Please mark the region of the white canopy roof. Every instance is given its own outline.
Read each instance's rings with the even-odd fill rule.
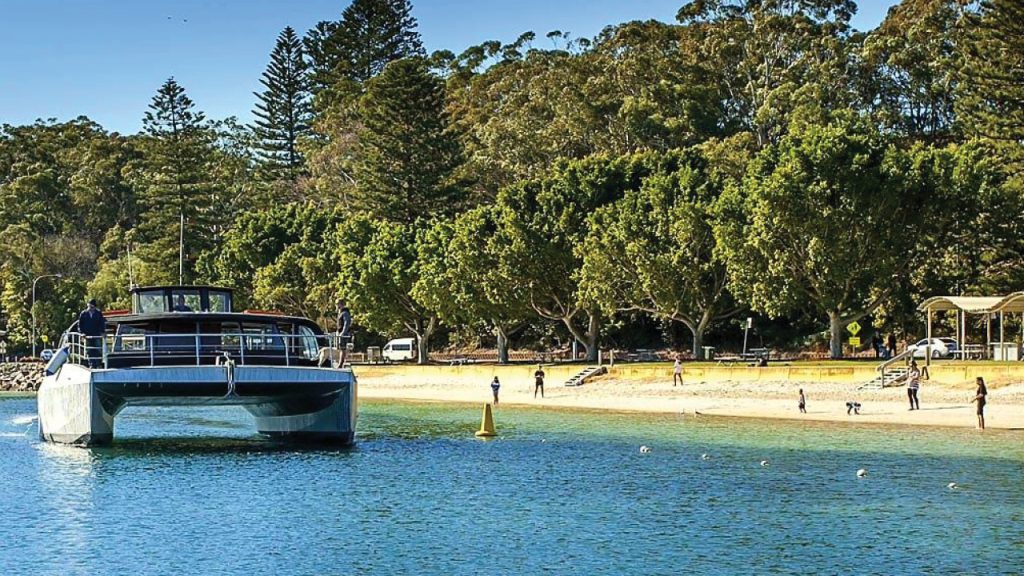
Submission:
[[[972,314],[984,314],[1000,312],[1024,312],[1024,292],[1018,292],[1005,296],[938,296],[927,299],[919,306],[918,310],[923,312],[956,310]]]

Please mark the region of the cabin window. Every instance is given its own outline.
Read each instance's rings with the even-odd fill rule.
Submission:
[[[147,332],[144,328],[122,324],[118,326],[115,338],[114,352],[130,352],[143,351],[147,350],[147,340],[146,336]]]
[[[142,292],[137,294],[138,304],[138,313],[142,314],[159,313],[167,311],[163,291],[157,292]]]
[[[318,358],[319,350],[316,335],[309,327],[303,326],[298,326],[298,332],[302,353],[305,358],[310,360],[314,360]]]
[[[224,292],[209,291],[209,305],[208,312],[231,312],[231,306],[230,295]]]
[[[245,343],[245,347],[247,351],[277,351],[284,352],[284,347],[283,340],[276,330],[276,326],[264,324],[243,324],[242,331]]]
[[[202,310],[202,306],[199,292],[194,290],[173,290],[171,296],[171,310],[177,312],[196,312]]]

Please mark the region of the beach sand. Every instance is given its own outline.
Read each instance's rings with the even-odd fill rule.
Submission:
[[[859,382],[798,381],[765,379],[766,373],[759,380],[717,380],[685,379],[682,386],[672,387],[670,369],[665,379],[613,373],[597,377],[578,387],[564,387],[567,372],[550,369],[544,397],[534,398],[532,367],[495,367],[475,366],[471,369],[408,366],[383,368],[356,366],[360,398],[472,403],[486,403],[492,400],[488,374],[495,373],[501,377],[500,406],[516,405],[682,414],[698,417],[702,415],[912,425],[976,427],[975,405],[970,402],[975,388],[971,383],[948,384],[933,381],[923,382],[919,395],[921,410],[910,411],[905,387],[858,391]],[[985,424],[989,428],[1024,430],[1024,382],[990,382]],[[800,387],[807,397],[807,414],[800,414],[796,404]],[[860,415],[846,415],[846,401],[856,401],[862,404]]]

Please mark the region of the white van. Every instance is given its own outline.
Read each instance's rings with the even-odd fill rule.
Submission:
[[[382,351],[382,356],[386,362],[399,362],[416,359],[416,343],[415,338],[400,338],[388,341]]]

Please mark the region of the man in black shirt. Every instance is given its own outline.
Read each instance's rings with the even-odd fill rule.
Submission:
[[[337,302],[337,345],[340,347],[341,357],[338,368],[344,367],[347,356],[348,345],[351,341],[351,331],[352,317],[344,299],[339,299]]]
[[[97,307],[96,299],[90,299],[86,309],[80,313],[78,321],[78,331],[84,335],[89,367],[94,368],[99,367],[102,354],[102,339],[106,331],[106,321],[102,313]]]
[[[544,380],[545,374],[540,364],[534,374],[535,378],[535,387],[534,398],[536,398],[538,390],[539,390],[542,398],[544,398]]]

